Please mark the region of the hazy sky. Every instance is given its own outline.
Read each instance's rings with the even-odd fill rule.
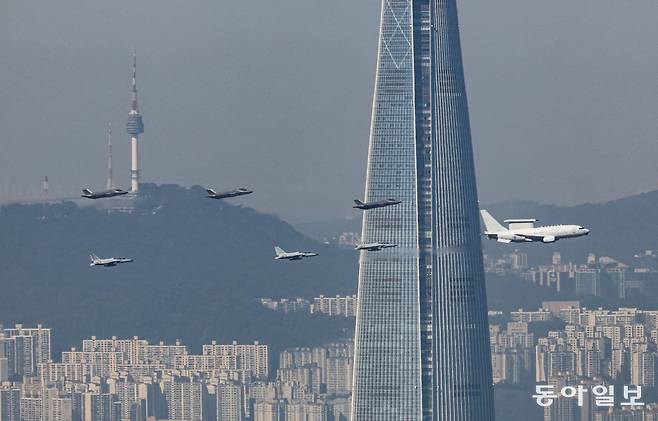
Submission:
[[[220,189],[238,186],[254,187],[256,194],[238,201],[295,221],[352,215],[351,200],[363,194],[370,113],[378,34],[379,0],[287,0],[265,1],[225,0],[114,0],[110,1],[68,0],[0,0],[0,200],[38,194],[42,176],[48,174],[54,195],[76,195],[82,186],[103,187],[105,183],[106,122],[114,123],[114,168],[118,186],[128,187],[129,147],[124,125],[130,101],[129,90],[131,53],[137,47],[139,99],[146,129],[142,142],[141,168],[144,182],[210,185]],[[459,2],[465,68],[481,201],[488,202],[517,198],[560,204],[600,201],[658,188],[658,2],[651,0],[468,0]]]

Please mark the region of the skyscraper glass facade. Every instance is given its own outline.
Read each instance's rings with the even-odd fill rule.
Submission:
[[[394,243],[399,247],[375,252],[361,251],[354,370],[353,421],[419,420],[472,421],[493,421],[492,379],[477,197],[467,104],[463,76],[455,0],[382,0],[376,84],[373,103],[366,187],[366,201],[394,198],[403,201],[399,205],[365,211],[361,241]]]

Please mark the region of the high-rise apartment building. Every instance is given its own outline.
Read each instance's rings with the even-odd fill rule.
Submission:
[[[352,387],[352,367],[353,361],[351,357],[336,356],[327,358],[325,378],[326,388],[326,393],[330,395],[342,395],[351,393]]]
[[[2,377],[6,377],[5,381],[15,375],[15,367],[16,363],[15,352],[15,340],[6,336],[0,328],[0,370],[2,370]]]
[[[159,342],[158,344],[150,344],[139,347],[139,355],[138,357],[141,362],[147,364],[162,364],[167,367],[174,367],[176,359],[179,356],[188,354],[187,347],[178,340],[172,345],[168,345],[163,342]]]
[[[10,337],[17,336],[32,336],[33,360],[34,367],[51,360],[51,328],[46,328],[39,324],[34,328],[25,328],[22,324],[18,324],[13,328],[5,329],[5,335]]]
[[[221,383],[217,385],[216,394],[217,421],[245,421],[245,415],[244,386],[237,383]]]
[[[580,409],[577,404],[577,399],[566,397],[561,395],[554,400],[552,404],[544,408],[544,421],[580,421]],[[548,383],[553,386],[553,389],[559,391],[564,387],[569,386],[575,386],[577,382],[575,376],[569,374],[565,374],[550,379]]]
[[[285,400],[277,400],[279,399],[268,402],[256,402],[254,405],[253,415],[252,417],[253,421],[286,421],[286,408],[287,404]]]
[[[40,364],[38,368],[40,378],[43,384],[55,383],[65,380],[78,382],[82,383],[89,379],[92,374],[93,369],[91,364],[84,363],[56,363],[50,362],[46,363]]]
[[[20,421],[42,421],[42,401],[40,397],[31,397],[22,397],[20,404]]]
[[[71,398],[67,397],[57,397],[52,400],[50,406],[50,410],[49,417],[48,421],[72,421],[73,416],[72,407],[72,402]]]
[[[0,386],[0,421],[20,421],[20,406],[21,400],[20,393],[20,389],[10,386]]]
[[[210,345],[203,345],[202,351],[204,355],[226,357],[235,357],[237,368],[242,369],[250,370],[254,377],[261,379],[267,378],[269,369],[268,350],[268,346],[261,344],[257,341],[252,344],[239,344],[235,341],[231,344],[217,344],[215,340]]]
[[[85,371],[89,372],[92,376],[109,377],[111,373],[115,372],[118,366],[123,363],[124,354],[120,352],[99,352],[93,351],[89,352],[83,351],[76,351],[74,348],[69,351],[62,352],[62,364],[81,364],[86,366]]]
[[[203,392],[202,384],[191,379],[183,378],[177,378],[172,380],[162,381],[161,388],[166,404],[166,418],[172,420],[203,420],[203,404],[202,400]]]
[[[602,296],[601,277],[601,271],[597,268],[580,268],[575,273],[575,292],[577,296]]]
[[[286,421],[327,421],[328,417],[328,412],[327,407],[325,404],[318,402],[291,402],[286,407]]]
[[[118,339],[114,336],[109,339],[99,339],[93,336],[89,339],[83,340],[83,351],[88,352],[120,352],[124,353],[124,361],[129,364],[137,364],[140,360],[145,352],[144,349],[149,345],[148,341],[134,337],[131,339]]]
[[[118,380],[112,379],[108,379],[109,391],[115,396],[114,419],[120,421],[144,421],[143,413],[145,408],[142,408],[139,390],[140,385],[133,381],[124,378]]]
[[[639,349],[633,350],[630,355],[630,364],[631,384],[647,387],[654,387],[656,383],[655,379],[656,373],[656,354],[645,347],[639,347]]]
[[[83,421],[113,421],[112,414],[112,406],[113,402],[112,395],[108,393],[85,393],[83,396]]]

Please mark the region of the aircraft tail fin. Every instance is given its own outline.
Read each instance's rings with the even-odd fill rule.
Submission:
[[[209,195],[215,195],[217,194],[216,191],[210,188],[207,188],[206,191]]]
[[[89,189],[83,189],[82,192],[83,194],[90,195],[94,193]]]
[[[492,232],[503,231],[507,231],[507,229],[503,226],[486,210],[483,208],[480,212],[485,225],[486,231]]]
[[[274,247],[276,255],[279,256],[286,253],[283,249],[278,246],[276,246]]]
[[[359,206],[364,204],[363,202],[357,199],[354,199],[354,203],[357,205],[359,205]]]
[[[96,256],[96,255],[92,253],[89,257],[90,257],[91,262],[94,263],[99,260],[98,256]]]

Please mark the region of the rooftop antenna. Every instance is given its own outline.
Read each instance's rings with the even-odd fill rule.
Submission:
[[[46,202],[49,198],[49,180],[47,175],[45,175],[43,179],[42,186],[42,200]]]
[[[108,170],[106,187],[108,191],[109,190],[114,189],[113,173],[112,166],[112,142],[111,135],[112,137],[111,126],[111,122],[109,122],[107,132],[107,141],[108,139],[107,148],[107,158]]]

